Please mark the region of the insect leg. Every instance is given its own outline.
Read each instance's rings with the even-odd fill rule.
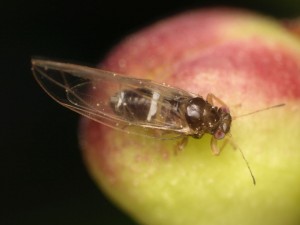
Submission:
[[[229,142],[232,146],[234,150],[238,149],[241,154],[244,161],[245,162],[250,174],[252,178],[253,183],[254,185],[256,184],[256,180],[248,162],[243,152],[239,146],[231,139],[233,138],[227,137],[224,141],[224,142],[221,147],[221,148],[218,147],[217,142],[218,140],[212,136],[211,143],[211,148],[214,155],[219,155],[222,150],[226,145]]]
[[[216,138],[212,136],[211,141],[211,148],[213,155],[217,155],[215,156],[219,155],[224,148],[228,143],[229,142],[231,143],[229,138],[225,138],[225,139],[222,145],[221,146],[220,148],[218,145],[218,139],[216,139]],[[235,146],[234,147],[235,149]]]
[[[178,141],[175,147],[174,151],[175,155],[180,152],[184,149],[188,142],[188,136],[184,136],[180,141]]]
[[[211,105],[215,105],[213,103],[213,101],[219,102],[217,103],[222,104],[220,105],[227,108],[227,109],[229,108],[226,103],[225,103],[219,98],[213,94],[212,93],[208,93],[206,98],[207,102],[211,104]]]

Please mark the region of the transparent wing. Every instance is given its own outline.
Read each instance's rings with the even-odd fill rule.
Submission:
[[[190,134],[191,131],[186,123],[184,113],[180,109],[171,115],[172,107],[170,101],[177,99],[185,100],[195,96],[185,91],[162,84],[159,84],[149,80],[139,79],[124,76],[110,72],[84,66],[39,59],[32,59],[32,68],[34,76],[43,89],[55,100],[62,105],[84,116],[111,127],[124,131],[152,137],[167,138],[174,138]],[[124,90],[136,91],[142,89],[146,89],[160,94],[157,103],[157,108],[161,113],[149,121],[131,120],[121,115],[117,115],[111,105],[112,97]],[[145,93],[142,98],[151,98]],[[144,93],[139,92],[140,95]]]

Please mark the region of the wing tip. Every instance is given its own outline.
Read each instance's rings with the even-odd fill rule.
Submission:
[[[39,67],[47,67],[47,65],[50,65],[58,63],[55,61],[44,59],[40,57],[32,57],[31,60],[32,68]]]

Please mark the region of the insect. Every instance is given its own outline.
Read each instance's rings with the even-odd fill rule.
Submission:
[[[62,105],[84,116],[106,125],[120,130],[147,136],[164,139],[169,139],[182,138],[179,147],[181,148],[186,144],[188,135],[194,138],[200,138],[205,134],[211,134],[211,147],[213,154],[218,155],[222,148],[218,148],[217,141],[227,137],[230,131],[232,119],[228,106],[220,99],[212,94],[208,94],[206,99],[198,95],[164,84],[157,83],[150,80],[140,79],[124,76],[111,72],[74,64],[65,63],[47,60],[32,59],[32,68],[35,78],[44,90],[55,100]],[[248,163],[241,150],[232,142],[233,146],[239,149],[247,166],[255,185],[255,179]],[[267,109],[284,105],[282,104],[266,108]],[[221,106],[216,106],[215,103]]]

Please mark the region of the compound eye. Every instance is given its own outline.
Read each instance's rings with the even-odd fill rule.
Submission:
[[[223,123],[222,128],[223,131],[221,132],[226,133],[229,131],[228,127],[226,123]]]
[[[221,130],[219,129],[214,133],[214,137],[219,140],[224,138],[225,137],[225,133]]]

